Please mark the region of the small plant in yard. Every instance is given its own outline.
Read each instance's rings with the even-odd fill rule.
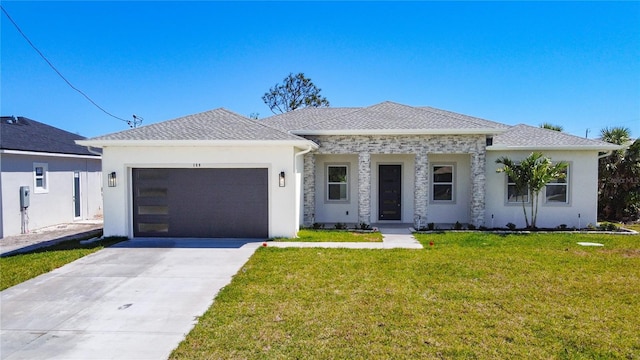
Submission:
[[[473,224],[468,224],[467,229],[470,230],[476,230],[476,226]]]
[[[568,226],[565,224],[560,224],[557,228],[557,229],[562,230],[566,230]]]
[[[516,225],[513,223],[510,222],[506,224],[506,227],[510,230],[512,231],[516,229]]]
[[[317,230],[319,229],[323,229],[325,225],[321,223],[314,222],[312,225],[312,228]]]
[[[348,224],[339,222],[334,225],[335,229],[342,230],[347,229],[347,225]]]
[[[435,223],[431,222],[427,224],[427,228],[430,232],[431,231],[435,229]]]
[[[462,224],[458,221],[457,220],[453,227],[454,230],[462,230],[463,227]]]
[[[599,227],[600,230],[607,231],[618,231],[619,229],[619,228],[616,224],[612,223],[602,223]]]
[[[363,230],[372,230],[371,226],[368,224],[364,222],[360,222],[358,226],[357,224],[356,229]]]

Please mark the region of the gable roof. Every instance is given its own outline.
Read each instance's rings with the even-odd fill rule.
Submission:
[[[298,135],[344,135],[367,134],[493,134],[505,131],[509,126],[500,123],[456,113],[428,107],[414,107],[387,101],[372,106],[361,108],[307,108],[273,116],[263,120],[267,124]]]
[[[487,147],[487,150],[603,150],[617,150],[623,147],[617,145],[593,139],[588,139],[557,131],[543,128],[535,127],[523,124],[510,127],[506,132],[497,135],[493,137],[493,144]]]
[[[302,138],[265,125],[220,107],[217,109],[144,126],[128,130],[92,138],[83,142],[98,147],[98,143],[126,141],[145,141],[149,142],[160,141],[164,142],[171,141],[243,141],[247,142],[254,141],[309,141]]]
[[[74,141],[85,139],[85,137],[30,119],[24,117],[2,116],[0,123],[0,149],[8,150],[78,155],[99,156],[90,152],[83,146],[77,145]]]

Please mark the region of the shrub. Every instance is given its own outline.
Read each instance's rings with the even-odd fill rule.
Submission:
[[[356,229],[365,230],[370,230],[372,229],[370,225],[364,222],[360,222],[358,226],[356,226]]]
[[[567,229],[567,225],[565,224],[561,224],[556,228],[561,230],[565,230]]]
[[[516,225],[513,223],[510,222],[506,224],[506,226],[509,230],[513,230],[512,231],[516,229]]]
[[[462,230],[462,224],[458,221],[457,220],[453,227],[454,230]]]
[[[472,224],[468,224],[467,229],[470,230],[476,230],[476,226]]]
[[[324,228],[324,224],[319,223],[315,222],[314,224],[313,222],[312,228],[317,230],[318,229],[322,229]]]
[[[339,222],[334,225],[335,229],[341,230],[346,229],[347,229],[347,225],[348,224]]]
[[[481,226],[480,225],[479,230],[484,231],[488,230],[489,229],[485,226]]]
[[[427,224],[427,229],[430,230],[430,231],[435,229],[435,223],[431,222]]]
[[[600,225],[599,229],[605,231],[616,231],[619,229],[618,226],[612,223],[604,223]]]

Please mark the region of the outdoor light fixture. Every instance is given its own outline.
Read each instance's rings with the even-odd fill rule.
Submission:
[[[117,185],[117,183],[116,172],[112,172],[108,174],[108,186],[111,187],[116,187]]]
[[[283,171],[281,171],[279,175],[279,186],[281,187],[285,187],[285,172]]]

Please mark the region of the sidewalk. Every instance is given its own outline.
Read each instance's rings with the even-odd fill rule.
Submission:
[[[391,249],[395,248],[410,249],[422,249],[423,247],[415,238],[412,234],[411,228],[394,226],[395,227],[382,227],[378,228],[383,237],[383,242],[295,242],[268,242],[268,246],[282,248],[292,247],[301,248],[338,248],[361,249]]]
[[[61,242],[85,237],[94,235],[98,236],[102,230],[103,224],[102,220],[86,220],[77,222],[60,224],[30,231],[30,233],[4,237],[0,241],[0,256],[24,252],[42,247],[54,245]]]

